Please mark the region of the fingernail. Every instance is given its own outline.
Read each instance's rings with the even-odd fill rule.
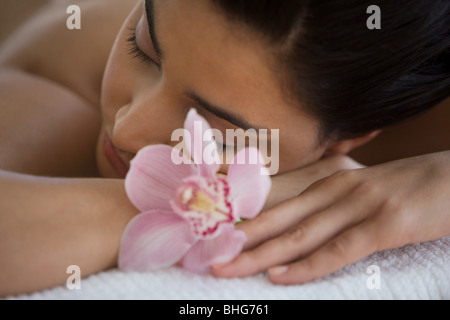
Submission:
[[[218,263],[211,266],[212,269],[218,269],[223,267],[229,264],[227,263]]]
[[[288,270],[288,267],[286,266],[277,266],[279,267],[274,267],[269,269],[269,275],[276,276],[280,275],[284,273]]]

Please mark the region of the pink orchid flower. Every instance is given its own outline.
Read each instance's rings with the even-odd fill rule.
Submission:
[[[246,240],[245,234],[234,227],[241,218],[248,219],[253,218],[261,211],[271,187],[270,176],[261,174],[261,170],[265,170],[260,153],[256,148],[247,148],[238,152],[233,162],[229,167],[227,176],[219,175],[220,161],[217,149],[212,153],[213,161],[202,161],[206,143],[199,144],[195,137],[195,123],[201,122],[202,135],[214,143],[209,124],[193,108],[188,114],[185,123],[185,128],[190,134],[191,148],[187,142],[187,149],[192,155],[195,164],[174,164],[171,157],[174,148],[164,145],[148,146],[139,151],[133,160],[125,181],[126,192],[131,202],[142,212],[132,219],[124,231],[119,254],[119,268],[127,270],[152,270],[170,266],[178,262],[189,271],[204,272],[213,264],[229,262],[240,253]],[[241,159],[253,159],[259,159],[253,164]]]

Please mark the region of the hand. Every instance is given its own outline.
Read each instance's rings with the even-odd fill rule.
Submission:
[[[277,175],[272,177],[272,187],[264,208],[264,209],[268,209],[284,201],[295,197],[302,193],[306,189],[315,182],[331,175],[339,171],[346,170],[363,168],[364,166],[345,155],[332,155],[310,165],[293,171]]]
[[[244,251],[229,264],[212,267],[212,273],[219,277],[241,277],[268,270],[271,281],[278,284],[294,284],[307,282],[327,275],[374,252],[402,246],[407,244],[433,240],[450,235],[450,151],[392,162],[368,168],[341,171],[315,183],[298,196],[273,207],[263,212],[256,218],[239,224],[238,228],[244,231],[248,238]]]

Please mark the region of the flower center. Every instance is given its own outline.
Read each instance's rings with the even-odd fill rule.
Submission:
[[[177,190],[177,195],[176,200],[172,202],[175,211],[182,217],[189,222],[193,233],[200,239],[213,238],[219,234],[221,225],[233,223],[237,220],[234,216],[229,194],[230,194],[228,182],[223,178],[218,176],[212,179],[208,179],[198,176],[192,176],[184,180],[184,184]]]

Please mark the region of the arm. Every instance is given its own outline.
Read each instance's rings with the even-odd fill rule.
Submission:
[[[288,200],[267,210],[252,220],[246,221],[237,226],[246,233],[248,239],[243,252],[232,263],[213,268],[214,275],[225,277],[245,276],[267,270],[273,283],[284,284],[304,283],[329,274],[374,252],[399,247],[408,244],[429,241],[450,235],[450,160],[450,150],[428,155],[400,160],[371,167],[354,170],[342,170],[313,184],[298,196]]]
[[[29,292],[64,283],[68,276],[65,271],[70,264],[80,265],[83,277],[116,265],[120,239],[124,227],[136,212],[126,197],[122,181],[102,179],[65,179],[45,178],[41,176],[57,176],[61,177],[88,176],[95,174],[95,147],[100,123],[98,111],[82,98],[68,89],[51,81],[17,69],[3,68],[0,72],[0,261],[0,296]]]
[[[75,263],[81,267],[82,277],[116,265],[120,238],[127,223],[137,212],[126,197],[122,181],[102,179],[66,179],[46,178],[42,176],[73,177],[96,176],[95,149],[100,126],[99,103],[99,89],[104,66],[117,31],[134,3],[133,1],[105,1],[54,2],[21,27],[4,42],[0,50],[0,271],[0,296],[29,292],[64,283],[68,277],[66,267]],[[83,32],[71,32],[64,27],[67,16],[65,9],[70,4],[81,4],[83,12]]]
[[[68,276],[66,272],[67,267],[74,264],[80,266],[82,277],[116,266],[121,236],[126,225],[137,212],[127,199],[122,180],[94,179],[68,179],[36,177],[0,171],[0,296],[34,291],[65,283]]]

